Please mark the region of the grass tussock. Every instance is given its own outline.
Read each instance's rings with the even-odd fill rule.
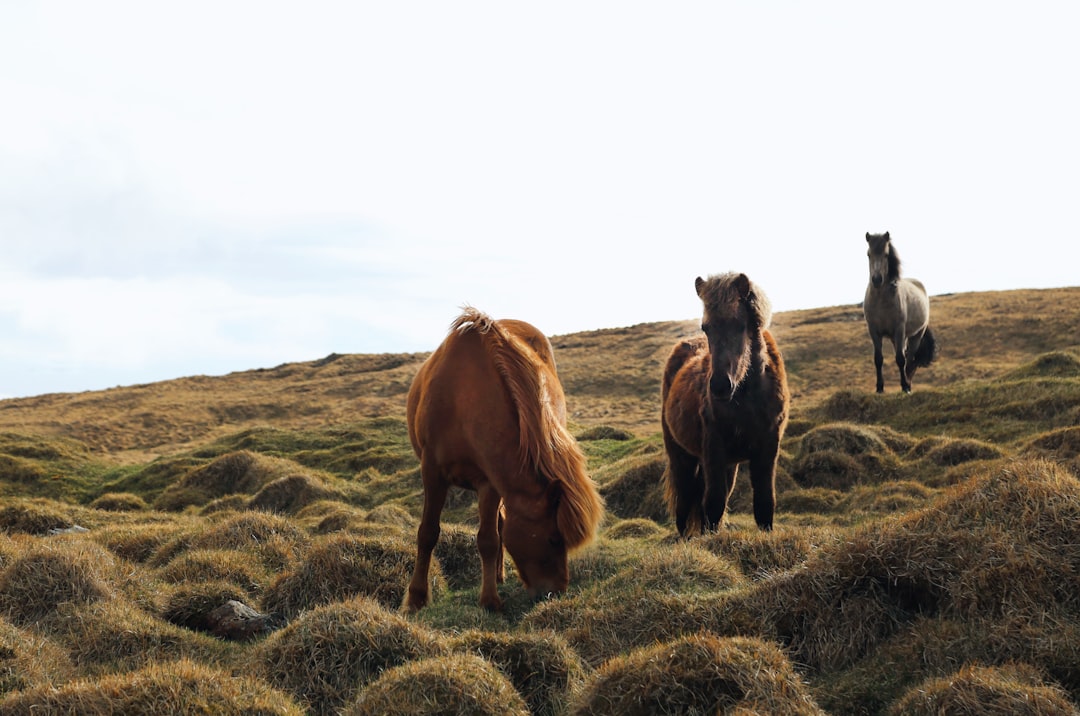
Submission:
[[[504,675],[488,661],[469,654],[453,654],[445,656],[425,659],[402,665],[386,672],[373,683],[362,690],[356,702],[342,712],[344,716],[424,716],[435,714],[450,716],[528,716],[530,712],[524,701]]]
[[[267,589],[263,598],[264,610],[290,619],[307,609],[360,595],[368,596],[389,608],[397,608],[403,601],[415,560],[413,545],[396,538],[379,539],[342,534],[335,534],[319,539],[295,568],[280,574]],[[443,592],[445,583],[437,564],[433,560],[431,572],[435,599]]]
[[[553,716],[564,713],[570,697],[583,682],[588,670],[581,659],[561,636],[553,632],[532,632],[521,634],[497,633],[470,629],[450,641],[450,648],[455,651],[470,653],[485,659],[498,667],[525,701],[529,711],[536,716]]]
[[[31,545],[0,571],[0,614],[18,625],[32,625],[64,604],[86,605],[110,598],[116,593],[115,585],[118,581],[118,563],[111,553],[93,543],[81,540],[61,538]]]
[[[930,679],[914,687],[888,709],[889,716],[935,716],[939,714],[979,714],[983,716],[1075,716],[1080,713],[1064,691],[1055,686],[1045,684],[1036,669],[1019,663],[993,667],[970,665],[951,675]]]
[[[245,550],[255,555],[261,565],[272,571],[278,571],[294,563],[305,551],[310,540],[307,534],[298,526],[284,516],[258,512],[247,512],[238,514],[224,514],[220,522],[208,526],[194,527],[189,531],[182,532],[156,550],[149,561],[150,566],[159,567],[166,565],[179,555],[187,551],[206,549],[226,549]]]
[[[597,470],[595,478],[600,487],[599,491],[609,512],[619,518],[645,518],[660,522],[667,520],[668,510],[663,488],[662,477],[667,465],[665,456],[656,454],[630,455]]]
[[[38,627],[65,648],[85,675],[94,676],[146,667],[156,662],[187,658],[206,663],[222,662],[227,656],[227,645],[216,639],[172,624],[142,608],[130,600],[110,599],[87,605],[65,604],[50,612]]]
[[[353,700],[359,690],[387,669],[420,659],[447,653],[447,646],[436,633],[413,624],[369,598],[361,597],[307,611],[282,630],[271,635],[258,648],[259,673],[272,685],[291,694],[313,714],[333,714]]]
[[[95,499],[89,504],[90,508],[112,512],[143,512],[149,509],[147,502],[139,495],[123,492],[108,492]]]
[[[75,668],[65,651],[51,640],[29,629],[22,629],[0,618],[0,700],[10,692],[52,686],[66,681],[75,675]]]
[[[1050,463],[1027,462],[998,473],[988,474],[952,489],[930,506],[894,520],[853,531],[843,541],[819,550],[802,568],[761,584],[759,589],[731,598],[735,609],[757,614],[766,632],[789,645],[799,662],[828,672],[847,668],[920,616],[997,619],[1016,614],[1041,615],[1049,604],[1080,608],[1080,599],[1069,586],[1080,556],[1071,545],[1080,544],[1080,485],[1074,476]]]
[[[115,714],[154,714],[158,716],[185,716],[198,713],[211,713],[223,716],[302,716],[304,712],[288,695],[273,689],[257,679],[244,676],[236,676],[217,668],[183,659],[148,665],[133,672],[105,676],[99,679],[69,682],[58,688],[40,687],[21,692],[0,702],[0,716],[14,716],[31,713],[68,714],[84,716],[111,716]]]
[[[782,715],[823,715],[807,688],[781,650],[763,640],[741,637],[723,638],[707,634],[697,634],[633,651],[604,663],[569,710],[575,716],[618,714],[649,716],[661,714],[706,715],[737,712]]]

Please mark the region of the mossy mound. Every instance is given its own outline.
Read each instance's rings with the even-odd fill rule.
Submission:
[[[781,650],[775,646],[759,639],[735,637],[723,638],[707,634],[698,634],[634,651],[605,663],[588,683],[569,711],[575,716],[618,714],[652,716],[657,714],[708,715],[723,713],[756,713],[776,715],[824,715]]]
[[[66,681],[75,675],[74,666],[62,648],[50,640],[32,631],[20,629],[0,618],[0,701],[9,692],[53,685]]]
[[[644,553],[640,560],[622,569],[612,577],[597,585],[596,590],[603,592],[616,593],[631,587],[668,593],[678,593],[723,590],[742,584],[745,578],[734,563],[695,543],[680,541],[670,546]]]
[[[892,447],[905,444],[894,430],[886,432],[889,440],[882,437],[882,431],[866,426],[847,423],[832,423],[810,430],[799,440],[799,450],[790,473],[796,484],[806,488],[819,487],[841,490],[849,489],[858,484],[879,484],[895,478],[901,465]]]
[[[925,459],[935,465],[942,467],[950,467],[978,460],[994,460],[1006,456],[1005,451],[995,445],[972,439],[949,439],[936,444],[925,452]]]
[[[306,548],[310,540],[304,531],[284,516],[260,512],[247,512],[223,515],[219,523],[200,529],[194,526],[191,531],[180,534],[157,550],[149,561],[149,565],[159,567],[167,564],[178,555],[190,550],[209,549],[228,549],[243,550],[255,555],[264,567],[273,571],[278,571],[287,567],[297,560]]]
[[[585,429],[576,436],[577,441],[584,441],[607,440],[626,441],[634,439],[633,434],[625,430],[605,425],[600,425]]]
[[[669,535],[669,530],[663,527],[654,520],[645,518],[632,518],[619,520],[608,526],[603,533],[605,537],[616,540],[625,539],[659,539]]]
[[[1012,380],[1030,378],[1071,378],[1080,377],[1080,358],[1074,354],[1066,351],[1053,351],[1039,356],[1034,360],[1008,373],[1004,378]]]
[[[304,610],[359,595],[369,596],[389,608],[397,608],[404,598],[415,562],[414,546],[398,538],[381,539],[337,533],[320,538],[296,567],[278,576],[267,589],[263,599],[264,610],[290,619]],[[445,584],[438,563],[433,560],[430,572],[434,587],[433,598],[442,592]]]
[[[940,714],[978,714],[982,716],[1076,716],[1080,713],[1060,688],[1044,684],[1037,670],[1029,666],[1015,664],[1001,667],[990,667],[970,665],[949,676],[929,679],[910,690],[888,710],[889,716],[936,716]]]
[[[72,516],[73,510],[70,506],[50,500],[40,499],[15,499],[5,501],[5,505],[0,510],[0,533],[17,534],[46,535],[50,530],[70,528],[75,522]]]
[[[527,716],[530,712],[524,701],[504,675],[492,664],[478,657],[467,654],[453,654],[442,657],[425,659],[398,667],[387,672],[360,692],[356,702],[342,712],[346,716]]]
[[[666,468],[666,456],[653,454],[628,456],[597,471],[596,479],[600,486],[599,490],[608,511],[620,518],[644,518],[660,521],[667,520],[668,510],[665,498],[662,477]]]
[[[271,635],[257,648],[261,674],[273,685],[293,695],[314,714],[333,714],[354,699],[358,691],[387,669],[423,658],[447,653],[447,647],[437,635],[387,610],[370,598],[363,597],[310,610],[282,630]]]
[[[693,543],[712,553],[735,562],[743,574],[750,578],[759,579],[774,573],[791,569],[804,562],[817,549],[838,539],[836,531],[831,529],[791,528],[780,526],[770,532],[725,530],[696,538]]]
[[[114,512],[140,512],[148,510],[149,506],[143,498],[135,494],[123,492],[122,493],[110,492],[101,495],[90,503],[89,507],[100,510]]]
[[[254,494],[267,484],[289,472],[303,470],[299,466],[281,459],[268,457],[246,450],[240,450],[220,456],[203,466],[187,472],[178,480],[168,485],[154,502],[154,508],[165,511],[179,511],[189,506],[205,505],[215,499],[236,493],[248,495]]]
[[[214,610],[231,600],[246,603],[251,597],[246,591],[229,582],[221,581],[195,581],[174,587],[163,596],[160,612],[161,617],[170,623],[190,630],[206,632],[211,630],[206,617]]]
[[[276,479],[265,485],[255,493],[247,503],[247,509],[283,514],[294,514],[309,504],[323,500],[344,500],[344,495],[341,491],[334,489],[318,478],[309,475],[297,474]]]
[[[89,534],[90,538],[116,555],[131,562],[142,563],[148,562],[156,552],[187,529],[183,523],[177,522],[157,522],[142,524],[119,524],[109,525],[95,530]]]
[[[434,553],[449,588],[456,590],[469,588],[480,584],[482,576],[481,562],[476,541],[476,528],[454,523],[441,524],[440,534]]]
[[[0,614],[19,625],[33,624],[60,606],[69,603],[80,605],[93,603],[108,598],[114,594],[113,582],[116,578],[116,558],[102,547],[87,541],[58,539],[32,545],[13,559],[0,573]]]
[[[995,619],[1024,613],[1036,619],[1052,606],[1071,610],[1080,608],[1080,595],[1071,587],[1080,559],[1072,545],[1080,544],[1080,481],[1051,462],[1018,462],[1001,471],[977,477],[946,492],[930,506],[889,521],[850,532],[842,542],[822,548],[800,569],[760,583],[760,588],[732,596],[728,604],[732,611],[752,614],[767,634],[789,645],[797,660],[819,670],[845,669],[918,617],[930,616],[961,619]]]
[[[525,701],[531,713],[537,716],[553,716],[564,713],[570,696],[582,682],[586,674],[586,667],[580,658],[563,638],[554,632],[533,632],[521,634],[496,633],[476,630],[469,630],[450,641],[450,649],[474,654],[496,665],[510,681]]]
[[[133,601],[117,598],[86,605],[67,603],[50,612],[38,626],[67,649],[74,662],[79,664],[83,674],[93,676],[146,667],[159,662],[187,658],[206,663],[223,660],[228,647],[225,643],[206,635],[176,626],[139,607]]]
[[[244,592],[248,596],[260,593],[270,581],[270,572],[259,565],[258,560],[252,560],[249,553],[232,549],[195,549],[179,555],[157,571],[157,575],[164,581],[171,584],[200,583],[219,581],[231,583]]]
[[[302,716],[303,712],[289,696],[268,686],[257,679],[234,676],[225,671],[186,660],[149,665],[137,671],[106,676],[94,681],[73,681],[58,687],[47,686],[23,691],[0,702],[0,716],[18,716],[31,713],[76,714],[83,716],[111,716],[115,714],[153,714],[157,716],[185,716],[198,713],[211,713],[223,716]]]

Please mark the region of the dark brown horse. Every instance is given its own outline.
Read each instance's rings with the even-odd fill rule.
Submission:
[[[780,442],[787,422],[789,397],[782,355],[768,329],[772,306],[763,292],[743,274],[730,273],[696,280],[696,290],[704,305],[702,328],[704,335],[677,343],[668,359],[662,382],[662,431],[669,466],[665,473],[665,494],[681,537],[697,530],[714,531],[721,525],[740,462],[749,461],[755,521],[761,530],[771,530],[775,509],[775,471]]]
[[[503,581],[503,547],[508,551],[529,594],[534,598],[564,591],[569,583],[568,552],[592,540],[603,512],[603,503],[585,469],[585,457],[566,427],[565,397],[556,372],[551,343],[537,328],[518,320],[497,320],[468,307],[452,325],[448,336],[421,367],[411,386],[406,404],[410,440],[420,460],[425,504],[417,536],[417,559],[404,607],[417,611],[429,602],[429,565],[440,531],[440,515],[451,484],[478,492],[479,520],[477,543],[482,563],[481,605],[492,610],[502,607],[496,584]]]

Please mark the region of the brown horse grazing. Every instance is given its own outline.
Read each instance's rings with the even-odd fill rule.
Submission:
[[[406,404],[410,440],[420,460],[425,505],[417,535],[417,560],[404,605],[411,612],[429,603],[429,565],[440,531],[440,515],[451,484],[478,492],[479,520],[477,543],[482,563],[481,606],[494,610],[503,606],[495,585],[503,580],[503,546],[509,553],[530,596],[536,598],[564,591],[569,583],[567,552],[592,540],[603,512],[603,503],[585,469],[585,457],[566,427],[565,397],[556,372],[551,343],[537,328],[518,320],[495,320],[472,308],[466,308],[452,325],[448,336],[421,367],[411,386]]]
[[[755,522],[761,530],[771,530],[775,509],[775,471],[780,442],[787,423],[789,396],[782,356],[769,330],[772,306],[763,292],[743,274],[729,273],[696,280],[696,290],[704,305],[702,328],[705,335],[682,341],[674,347],[665,368],[662,385],[662,431],[669,466],[665,473],[665,494],[680,535],[686,537],[691,530],[715,531],[722,522],[740,462],[749,460]]]

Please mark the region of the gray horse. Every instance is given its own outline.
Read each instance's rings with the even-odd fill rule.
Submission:
[[[870,336],[873,343],[878,393],[884,392],[882,340],[887,337],[893,343],[902,389],[905,393],[911,393],[911,380],[918,367],[928,366],[937,355],[937,343],[929,325],[930,306],[926,289],[919,280],[900,277],[900,260],[891,242],[889,231],[883,234],[867,234],[870,279],[864,297],[864,314]]]

